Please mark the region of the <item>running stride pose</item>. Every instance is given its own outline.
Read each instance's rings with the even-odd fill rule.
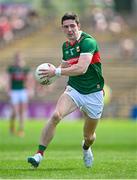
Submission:
[[[33,166],[37,168],[43,157],[44,152],[51,141],[54,135],[57,124],[67,115],[74,111],[78,108],[83,112],[85,122],[83,130],[83,140],[82,144],[83,156],[84,163],[86,167],[91,167],[93,163],[93,154],[91,150],[91,146],[96,138],[95,131],[97,125],[102,113],[103,109],[103,92],[104,80],[102,74],[101,61],[97,42],[93,37],[86,33],[80,30],[80,23],[77,15],[73,13],[66,13],[61,20],[62,28],[64,33],[68,39],[62,46],[63,56],[61,66],[55,69],[41,70],[43,76],[53,77],[54,76],[69,76],[67,87],[64,93],[60,97],[58,101],[54,112],[51,118],[47,123],[42,132],[38,149],[37,153],[33,156],[28,158],[28,162]]]

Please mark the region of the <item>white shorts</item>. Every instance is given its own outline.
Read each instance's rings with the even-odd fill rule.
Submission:
[[[12,104],[27,103],[28,101],[28,97],[27,90],[23,90],[25,89],[21,90],[11,90],[10,94],[11,102]]]
[[[68,94],[73,100],[76,104],[79,109],[83,111],[91,118],[95,119],[99,119],[101,117],[103,109],[104,103],[103,91],[99,91],[94,93],[86,94],[82,94],[78,92],[78,91],[73,88],[69,86],[68,85],[64,93]]]

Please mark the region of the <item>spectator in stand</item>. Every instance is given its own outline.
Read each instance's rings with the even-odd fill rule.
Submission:
[[[8,42],[12,40],[13,39],[13,35],[12,28],[10,22],[9,22],[7,17],[6,16],[2,16],[1,18],[0,16],[0,35],[1,39],[2,39],[6,42]]]
[[[134,58],[135,50],[135,43],[133,39],[131,38],[125,38],[125,39],[121,41],[121,53],[125,60],[126,59],[130,59],[130,60]]]

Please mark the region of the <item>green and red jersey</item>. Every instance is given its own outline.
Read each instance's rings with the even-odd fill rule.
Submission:
[[[20,90],[25,88],[25,84],[27,76],[30,70],[29,67],[21,67],[12,65],[8,67],[7,71],[10,77],[10,86],[12,90]]]
[[[80,75],[76,76],[69,76],[68,84],[82,94],[87,94],[99,91],[103,89],[104,83],[104,79],[102,75],[101,61],[100,56],[99,49],[98,45],[96,41],[93,37],[88,34],[84,32],[82,32],[80,38],[73,44],[72,44],[69,42],[68,41],[64,43],[62,47],[63,55],[63,59],[64,61],[68,61],[68,63],[72,65],[77,63],[80,56],[80,54],[89,53],[91,53],[93,56],[91,60],[91,62],[85,74]]]

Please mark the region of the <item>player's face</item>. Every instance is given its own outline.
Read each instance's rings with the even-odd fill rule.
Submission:
[[[75,20],[70,20],[72,19],[63,21],[62,28],[63,28],[63,32],[66,34],[67,38],[71,41],[76,41],[79,36],[80,25],[75,22]]]

